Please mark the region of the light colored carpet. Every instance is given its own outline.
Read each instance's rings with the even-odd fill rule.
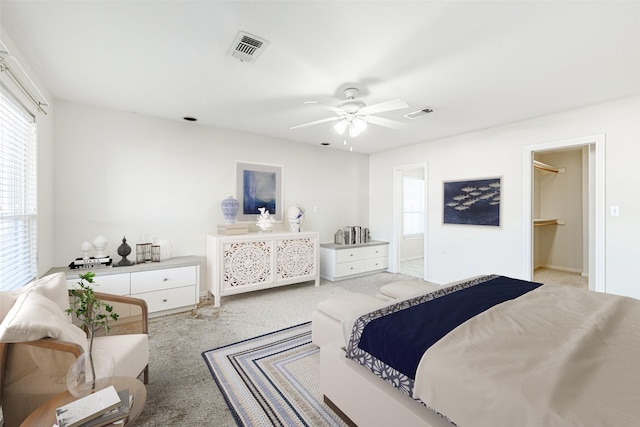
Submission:
[[[581,274],[546,268],[536,268],[533,277],[533,281],[546,284],[563,285],[570,286],[587,290],[588,288],[588,277],[582,276]]]
[[[213,307],[210,300],[203,302],[198,309],[189,312],[150,319],[150,383],[147,387],[147,404],[134,426],[191,426],[202,425],[222,427],[236,425],[222,395],[202,358],[201,352],[309,321],[318,302],[336,295],[352,291],[374,295],[382,285],[394,280],[405,279],[410,277],[386,272],[338,282],[321,281],[321,285],[317,288],[310,282],[222,298],[222,306],[218,308]]]

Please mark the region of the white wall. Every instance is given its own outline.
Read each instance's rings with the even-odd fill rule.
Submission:
[[[206,127],[197,124],[156,118],[58,101],[55,124],[55,265],[65,265],[80,254],[80,244],[103,234],[110,242],[108,252],[117,260],[116,250],[124,235],[133,248],[142,234],[171,241],[174,255],[206,256],[206,234],[224,222],[219,201],[235,193],[235,160],[283,166],[284,206],[301,203],[307,210],[303,230],[320,231],[320,242],[332,242],[335,230],[346,224],[368,224],[368,192],[362,190],[368,188],[368,156],[361,154]],[[276,224],[277,228],[288,229],[285,216],[284,223]]]
[[[427,279],[441,284],[474,274],[495,273],[518,277],[525,277],[523,262],[523,243],[524,237],[523,210],[524,146],[600,134],[606,134],[606,206],[619,205],[621,212],[620,217],[606,217],[606,288],[607,292],[640,298],[640,284],[636,278],[635,266],[640,258],[640,199],[637,194],[640,183],[640,174],[636,173],[640,149],[640,96],[633,97],[520,122],[376,154],[370,156],[370,226],[379,231],[378,238],[392,241],[393,167],[423,161],[428,161],[428,206]],[[442,181],[472,178],[502,176],[502,222],[501,228],[442,225]]]

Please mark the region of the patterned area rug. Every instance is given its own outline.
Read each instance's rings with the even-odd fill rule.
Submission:
[[[311,323],[302,324],[237,343],[201,353],[210,370],[239,426],[346,426],[323,401],[319,388],[319,348],[311,343]]]

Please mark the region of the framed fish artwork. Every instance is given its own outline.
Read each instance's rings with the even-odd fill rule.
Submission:
[[[443,220],[444,224],[460,224],[467,225],[500,226],[501,186],[502,177],[496,177],[494,178],[454,181],[444,181],[444,195]]]

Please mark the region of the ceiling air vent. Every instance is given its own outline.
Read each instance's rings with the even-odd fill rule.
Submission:
[[[257,58],[267,46],[270,43],[266,40],[251,34],[241,31],[239,31],[229,49],[228,54],[244,62],[254,62]]]
[[[427,107],[425,107],[421,109],[404,115],[404,117],[411,119],[416,119],[424,116],[435,111],[434,109]]]

